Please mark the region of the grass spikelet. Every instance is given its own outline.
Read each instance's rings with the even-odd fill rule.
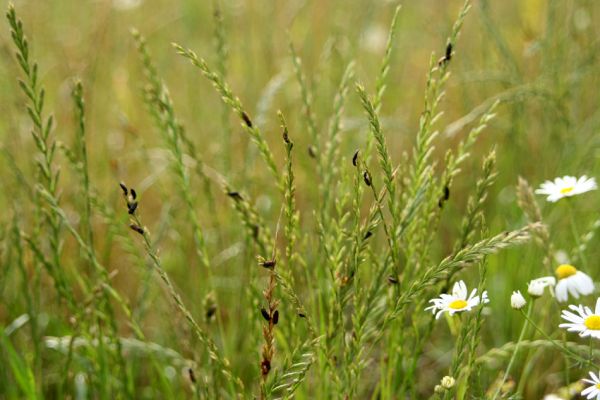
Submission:
[[[267,388],[269,395],[276,399],[290,398],[298,387],[306,378],[307,372],[315,361],[315,349],[319,342],[320,338],[308,340],[299,345],[285,362],[280,372],[275,375],[273,380],[269,384]]]
[[[191,50],[174,43],[173,45],[178,54],[188,59],[191,64],[198,68],[201,72],[213,85],[225,103],[238,115],[242,122],[242,125],[250,135],[255,144],[256,144],[261,155],[276,182],[279,182],[280,176],[271,151],[261,131],[251,120],[249,114],[245,111],[239,98],[234,96],[229,87],[218,74],[212,71],[204,59],[200,58]]]
[[[259,264],[269,271],[269,278],[267,288],[262,292],[268,308],[262,308],[261,311],[264,319],[263,332],[264,343],[262,347],[262,355],[260,364],[261,380],[261,399],[265,399],[267,394],[265,385],[269,374],[271,372],[275,350],[274,341],[274,335],[275,327],[279,321],[279,312],[278,307],[279,301],[274,298],[274,292],[277,281],[274,272],[276,265],[276,260],[274,256],[269,260],[259,259]]]
[[[29,42],[24,33],[22,21],[18,19],[14,6],[10,3],[6,16],[11,28],[11,35],[13,43],[16,48],[15,56],[23,74],[23,80],[19,79],[19,86],[28,99],[26,109],[33,126],[31,130],[31,136],[40,156],[36,163],[40,179],[39,184],[55,197],[58,190],[58,182],[60,174],[54,162],[57,147],[55,139],[51,134],[54,124],[54,119],[52,115],[47,116],[44,111],[45,90],[40,85],[38,78],[38,64],[32,60],[29,47]],[[60,237],[61,225],[55,216],[44,214],[47,216],[45,223],[48,227],[48,242],[51,249],[51,258],[49,262],[43,264],[47,267],[47,271],[54,281],[56,290],[71,307],[75,308],[75,302],[68,287],[67,277],[65,272],[60,266],[61,249],[62,245]]]
[[[537,230],[533,231],[533,235],[539,246],[543,249],[544,253],[543,263],[547,271],[553,271],[553,245],[551,240],[549,231],[547,226],[543,224],[541,213],[534,196],[533,190],[525,179],[519,176],[517,187],[517,198],[519,206],[522,209],[530,223],[537,223],[539,227]]]
[[[465,268],[467,266],[480,261],[486,256],[497,252],[508,247],[521,244],[529,240],[532,231],[539,228],[539,224],[531,224],[515,231],[505,232],[478,242],[462,249],[455,254],[446,258],[436,265],[428,268],[423,274],[410,284],[406,291],[401,294],[392,310],[386,317],[386,321],[390,321],[400,316],[404,309],[416,295],[430,285],[444,276],[451,271]]]
[[[174,302],[177,308],[201,343],[206,347],[210,358],[215,365],[219,373],[223,375],[232,387],[243,392],[244,388],[243,382],[230,371],[230,362],[221,355],[216,345],[206,332],[202,329],[184,303],[181,297],[175,288],[169,276],[163,268],[158,254],[151,241],[149,232],[142,223],[137,213],[130,213],[131,224],[131,228],[142,237],[146,252],[152,261],[153,267],[165,285],[171,298]],[[131,201],[135,201],[128,192],[125,197],[128,208],[130,208]]]
[[[386,82],[389,72],[392,58],[396,33],[398,16],[401,8],[401,6],[397,5],[394,12],[388,33],[384,56],[381,62],[381,65],[375,83],[375,95],[373,101],[373,106],[376,112],[380,114],[383,101],[383,97],[385,93],[387,85]],[[366,150],[365,152],[367,161],[369,160],[373,144],[375,137],[370,135],[367,139]]]
[[[192,225],[198,258],[206,271],[210,288],[212,277],[212,273],[203,231],[196,210],[191,189],[190,176],[184,164],[182,147],[183,141],[183,127],[176,117],[172,101],[167,88],[161,81],[150,57],[145,40],[135,29],[132,33],[136,41],[147,79],[147,88],[145,92],[145,99],[165,139],[173,157],[173,167],[179,179],[179,185],[182,196],[187,206],[188,216]]]
[[[213,32],[216,57],[216,73],[219,74],[222,80],[226,81],[228,70],[227,65],[229,57],[229,49],[227,41],[227,34],[221,5],[219,0],[214,1],[213,9],[214,33]],[[229,172],[231,168],[232,129],[229,119],[229,111],[226,104],[223,104],[223,108],[221,116],[221,123],[223,131],[223,168],[225,173]]]
[[[312,97],[308,82],[302,70],[301,63],[302,65],[301,59],[297,54],[293,44],[290,40],[289,46],[289,50],[295,74],[300,90],[303,107],[303,112],[307,126],[311,143],[308,150],[312,149],[313,154],[319,154],[319,142],[317,125],[312,108]]]
[[[371,127],[371,131],[376,140],[380,166],[384,174],[384,184],[388,194],[388,201],[390,204],[390,210],[394,213],[395,208],[393,203],[396,197],[395,185],[394,180],[392,163],[376,110],[375,106],[366,93],[363,86],[357,85],[356,89],[360,97],[363,107],[367,113]],[[393,214],[394,219],[398,218]]]
[[[329,222],[326,219],[329,212],[330,203],[336,190],[335,183],[339,176],[339,154],[340,140],[339,135],[341,128],[341,121],[349,85],[354,75],[354,63],[350,61],[344,72],[336,94],[334,99],[333,110],[333,115],[330,122],[328,136],[324,146],[324,152],[323,156],[320,160],[322,167],[321,200],[322,204],[321,209],[321,220],[327,226]]]

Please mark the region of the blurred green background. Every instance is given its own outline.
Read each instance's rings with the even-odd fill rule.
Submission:
[[[356,60],[357,79],[372,93],[396,2],[364,0],[249,1],[85,0],[32,0],[13,2],[25,26],[47,95],[47,109],[56,114],[56,139],[71,146],[75,138],[75,125],[70,96],[72,79],[81,78],[85,92],[91,179],[100,196],[121,210],[117,181],[121,180],[138,189],[142,197],[141,213],[160,246],[162,259],[193,310],[200,313],[203,299],[195,294],[203,279],[189,262],[193,249],[190,229],[168,169],[168,156],[142,102],[143,71],[129,30],[134,26],[145,36],[159,70],[169,88],[177,113],[207,166],[226,176],[233,186],[252,195],[274,230],[280,203],[274,183],[235,117],[226,111],[211,85],[170,46],[173,41],[192,49],[212,66],[216,66],[214,9],[220,8],[228,51],[226,79],[265,134],[280,166],[284,155],[276,113],[280,108],[290,123],[290,137],[294,140],[298,203],[304,229],[311,230],[317,179],[308,153],[309,139],[303,119],[299,89],[292,68],[288,42],[293,42],[314,95],[314,109],[321,132],[326,130],[337,85],[347,63]],[[475,1],[455,50],[435,155],[441,164],[446,149],[455,146],[464,135],[463,122],[471,122],[490,103],[501,98],[498,116],[484,133],[454,185],[434,249],[440,257],[449,253],[484,154],[493,147],[497,149],[499,177],[487,203],[486,217],[492,233],[519,227],[526,222],[516,203],[515,186],[520,175],[534,185],[563,174],[600,176],[600,3],[594,0],[558,1],[527,0],[483,1]],[[426,74],[431,53],[441,58],[449,31],[463,2],[459,0],[406,0],[402,6],[381,116],[393,160],[400,163],[402,151],[410,152],[422,109]],[[24,102],[15,77],[19,76],[7,25],[0,32],[0,142],[5,155],[0,163],[0,205],[5,211],[27,196],[10,160],[28,177],[33,176],[33,149]],[[493,347],[514,339],[522,321],[508,312],[510,291],[525,288],[526,280],[543,274],[540,251],[532,244],[491,257],[488,284],[492,311],[484,326],[485,346]],[[242,229],[224,194],[215,186],[216,205],[199,208],[214,262],[218,264],[217,281],[221,297],[231,298],[244,288],[244,243]],[[99,217],[95,222],[107,265],[119,271],[114,285],[134,302],[142,296],[145,274],[131,266],[128,256],[101,238],[107,228]],[[341,152],[348,160],[356,149],[363,147],[369,131],[358,97],[352,89],[343,120]],[[165,328],[164,312],[171,312],[167,302],[154,302],[162,293],[154,289],[146,296],[143,323],[151,339],[164,344],[178,341],[182,334]],[[546,205],[541,197],[539,201],[556,246],[569,252],[574,245],[564,204]],[[5,325],[24,311],[9,268],[0,279],[0,319]],[[576,200],[576,213],[582,232],[600,217],[598,191]],[[244,332],[235,325],[240,312],[233,303],[222,312],[229,326],[229,347],[244,341]],[[428,353],[440,356],[423,362],[443,369],[452,346],[435,341]],[[71,172],[64,166],[60,182],[66,210],[76,193]],[[600,278],[597,260],[600,254],[597,238],[588,253],[594,279]],[[548,381],[531,383],[535,394],[555,385],[549,375]],[[202,183],[195,177],[193,190],[202,197]],[[51,306],[55,295],[50,289],[42,294]],[[9,223],[12,213],[1,212],[0,223]],[[66,253],[76,251],[70,238],[65,244]],[[256,363],[253,357],[239,364]],[[351,168],[349,161],[339,168]]]

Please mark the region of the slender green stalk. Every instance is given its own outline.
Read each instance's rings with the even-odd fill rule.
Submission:
[[[130,212],[131,226],[133,230],[142,236],[146,251],[152,262],[154,269],[165,284],[169,293],[177,308],[201,343],[206,347],[210,358],[215,364],[218,369],[219,373],[223,375],[231,385],[231,389],[237,389],[240,396],[244,391],[244,383],[230,371],[230,363],[226,358],[221,355],[216,345],[206,332],[202,329],[184,303],[181,297],[175,288],[169,276],[163,268],[159,257],[156,250],[153,245],[148,231],[141,222],[134,208],[134,212]],[[128,201],[128,207],[131,211],[131,207],[129,197],[127,197]]]
[[[499,383],[498,382],[498,387],[492,398],[494,400],[499,396],[503,386],[506,381],[507,380],[517,356],[521,343],[524,338],[527,328],[529,319],[530,319],[534,304],[534,300],[529,302],[526,314],[526,318],[524,322],[513,352],[505,371],[503,377]]]
[[[309,149],[310,153],[319,157],[320,151],[317,125],[313,111],[313,104],[312,106],[313,98],[307,80],[302,70],[302,63],[301,59],[298,55],[292,42],[290,40],[289,45],[289,49],[293,65],[296,78],[300,87],[303,109],[302,111],[305,117],[304,120],[307,125],[310,139],[310,145]],[[316,164],[320,166],[321,162]],[[319,169],[319,175],[322,173]]]
[[[584,248],[581,244],[581,237],[578,230],[574,208],[571,198],[566,198],[567,206],[569,210],[570,223],[572,232],[576,245],[577,250],[579,254],[579,258],[581,261],[586,271],[589,271],[587,259],[584,253]]]
[[[54,124],[53,115],[47,116],[44,111],[45,97],[45,91],[38,80],[38,64],[31,59],[28,40],[24,33],[22,22],[17,17],[14,5],[10,4],[6,15],[10,26],[13,43],[17,49],[15,56],[25,79],[19,81],[19,86],[28,99],[27,112],[33,125],[31,135],[40,157],[36,161],[40,183],[52,196],[56,196],[58,189],[59,174],[53,160],[56,154],[56,142],[51,134]],[[45,214],[42,210],[48,229],[47,239],[51,250],[51,262],[44,264],[54,281],[55,287],[60,296],[65,300],[71,309],[76,309],[76,303],[68,286],[67,277],[60,261],[62,244],[60,239],[61,225],[55,216]]]
[[[533,326],[538,333],[539,333],[555,347],[559,349],[566,356],[568,356],[576,360],[583,365],[586,365],[593,369],[597,368],[596,367],[593,361],[581,356],[570,349],[564,344],[557,341],[553,339],[548,335],[526,314],[521,309],[521,312],[529,324]]]
[[[214,35],[216,59],[216,73],[220,76],[223,81],[227,80],[228,69],[227,65],[229,57],[229,50],[227,40],[227,34],[221,4],[221,0],[213,0]],[[231,161],[232,147],[232,130],[229,111],[226,104],[222,104],[221,125],[223,140],[222,151],[223,167],[224,173],[229,173],[231,169],[232,159]]]
[[[397,5],[394,12],[388,33],[386,45],[385,53],[380,66],[379,73],[376,79],[375,86],[375,93],[373,101],[373,106],[376,113],[380,114],[383,103],[383,99],[387,86],[387,79],[389,74],[397,27],[397,21],[401,6]],[[367,139],[366,149],[365,152],[367,165],[369,162],[375,137],[374,135],[370,135]]]

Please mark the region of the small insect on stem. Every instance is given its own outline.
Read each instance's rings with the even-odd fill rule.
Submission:
[[[210,306],[206,311],[206,312],[205,316],[207,320],[209,320],[216,314],[217,308],[216,306]]]
[[[124,196],[127,196],[128,194],[128,189],[124,183],[122,182],[120,182],[119,185],[123,192]]]
[[[272,321],[274,325],[277,325],[279,318],[279,311],[277,310],[275,310],[273,314]]]
[[[241,116],[241,117],[248,128],[252,128],[253,126],[252,122],[248,114],[244,111],[242,111]]]
[[[447,44],[445,56],[447,61],[450,61],[452,56],[452,52],[453,46],[451,42],[450,42]]]
[[[443,208],[444,203],[449,199],[450,195],[450,190],[448,185],[445,185],[443,189],[443,193],[438,202],[438,206],[440,209]]]
[[[365,183],[367,186],[371,186],[372,182],[370,173],[369,172],[365,170],[363,174],[363,178]]]
[[[137,202],[133,202],[133,203],[128,204],[128,213],[131,215],[133,215],[135,212],[138,206],[138,204]]]
[[[195,384],[197,382],[196,379],[195,374],[192,368],[188,368],[188,374],[191,382]]]
[[[446,47],[445,54],[438,62],[438,65],[441,66],[450,62],[453,54],[453,46],[451,42],[449,42]]]
[[[145,234],[144,233],[144,229],[138,225],[136,224],[130,224],[130,228],[141,235]]]
[[[259,262],[259,265],[265,268],[269,269],[273,269],[276,265],[276,260],[274,259],[270,260],[263,260]]]
[[[285,128],[284,128],[282,136],[283,136],[284,143],[287,145],[292,145],[292,142],[290,141],[287,127]]]
[[[271,369],[271,364],[269,360],[268,359],[264,359],[261,363],[261,372],[263,376],[267,376]]]
[[[119,185],[123,193],[128,211],[129,215],[134,215],[138,207],[137,192],[133,188],[129,188],[122,182],[120,182]]]
[[[268,312],[265,308],[261,308],[261,314],[263,317],[267,322],[271,321],[271,317]]]
[[[243,198],[239,192],[233,191],[229,191],[231,192],[227,192],[227,195],[236,201],[242,201],[243,199]]]
[[[352,158],[352,162],[353,166],[355,166],[356,167],[358,162],[359,150],[356,150],[356,151],[353,156]]]

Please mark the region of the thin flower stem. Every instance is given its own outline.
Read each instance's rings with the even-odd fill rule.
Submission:
[[[594,363],[590,360],[585,359],[580,356],[572,351],[562,344],[553,339],[540,328],[528,315],[521,311],[524,316],[529,323],[547,340],[553,345],[560,349],[562,351],[578,361],[591,367],[595,368]]]
[[[462,327],[462,322],[461,315],[459,312],[454,315],[458,318],[454,318],[454,316],[451,316],[447,313],[445,313],[445,318],[448,324],[449,330],[453,337],[457,337]]]
[[[496,399],[500,393],[500,392],[510,373],[510,372],[520,348],[520,344],[524,338],[528,326],[529,318],[533,309],[534,301],[530,301],[528,307],[525,321],[524,322],[517,342],[514,350],[507,366],[503,377],[492,399]]]
[[[575,218],[574,208],[571,199],[567,197],[567,208],[569,209],[571,228],[579,255],[581,261],[586,270],[588,270],[588,264],[580,242],[580,237]]]

